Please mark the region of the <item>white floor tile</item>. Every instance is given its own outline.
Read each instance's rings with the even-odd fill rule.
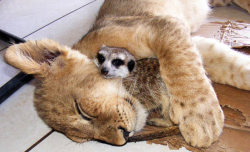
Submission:
[[[163,145],[151,144],[147,144],[146,142],[128,143],[126,145],[122,146],[113,146],[93,141],[88,142],[80,144],[78,143],[73,142],[66,137],[60,133],[54,132],[47,138],[33,149],[32,148],[31,152],[71,152],[69,151],[76,152],[152,152],[156,151],[159,152],[173,152],[177,150],[170,150],[168,146]],[[180,148],[178,152],[187,152],[189,151],[184,148]]]
[[[32,145],[47,133],[51,130],[47,127],[38,116],[33,106],[33,96],[34,86],[31,84],[27,84],[20,89],[16,92],[3,103],[0,106],[0,123],[1,121],[0,130],[0,151],[7,152],[24,151]]]
[[[103,2],[103,0],[98,0],[71,14],[70,14],[62,19],[55,22],[53,24],[42,29],[28,37],[26,38],[29,39],[36,39],[49,38],[57,41],[65,45],[69,45],[70,46],[78,41],[83,35],[87,33],[87,32],[92,26],[94,22],[100,7]]]
[[[91,27],[93,23],[98,12],[99,8],[103,2],[103,0],[98,0],[84,7],[77,11],[70,14],[48,26],[27,37],[27,39],[36,39],[49,38],[57,41],[65,45],[71,45],[78,41]],[[3,55],[5,51],[1,51],[0,54],[0,87],[3,85],[14,76],[20,71],[10,66],[3,61]]]
[[[3,56],[6,50],[2,50],[1,52],[0,50],[0,87],[4,85],[7,82],[19,72],[20,71],[11,66],[7,64],[4,60]]]
[[[1,0],[0,3],[0,28],[20,37],[23,37],[40,28],[55,20],[72,11],[76,9],[93,1],[94,0],[51,0],[47,1],[41,0]]]

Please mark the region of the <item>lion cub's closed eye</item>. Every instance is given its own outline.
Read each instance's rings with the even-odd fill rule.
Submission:
[[[135,71],[135,64],[136,64],[134,56],[127,51],[128,50],[124,48],[112,47],[102,46],[96,57],[95,62],[101,73],[104,77],[105,78],[114,78],[119,77],[124,78],[130,75],[131,72]]]

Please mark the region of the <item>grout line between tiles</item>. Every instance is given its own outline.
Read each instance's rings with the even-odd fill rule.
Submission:
[[[52,130],[49,132],[36,142],[26,150],[25,151],[25,152],[29,152],[30,151],[36,146],[42,142],[44,140],[55,131],[53,130]]]
[[[38,29],[23,37],[24,38],[25,38],[31,35],[44,28],[48,26],[49,25],[50,25],[55,22],[63,18],[64,17],[65,17],[71,14],[72,13],[73,13],[88,5],[96,1],[97,0],[94,0],[90,2],[86,4],[85,4],[82,6],[76,9],[71,11],[68,13],[64,15],[49,23]]]

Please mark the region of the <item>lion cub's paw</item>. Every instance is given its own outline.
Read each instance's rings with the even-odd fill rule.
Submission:
[[[197,106],[184,111],[175,111],[173,112],[179,112],[183,114],[179,118],[179,128],[186,142],[196,147],[207,147],[211,145],[214,141],[216,141],[222,132],[223,127],[224,123],[224,115],[218,103],[212,103],[206,104],[202,103],[204,104],[196,105]],[[171,112],[170,115],[171,117]]]

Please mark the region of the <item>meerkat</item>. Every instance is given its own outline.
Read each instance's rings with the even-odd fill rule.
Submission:
[[[133,55],[129,53],[127,49],[123,48],[113,47],[102,46],[95,59],[95,62],[100,72],[104,78],[114,78],[118,77],[122,78],[122,83],[130,94],[139,100],[149,111],[153,109],[159,108],[160,104],[155,102],[160,100],[160,95],[167,95],[166,87],[163,82],[159,70],[159,61],[155,58],[149,58],[141,59],[136,61]],[[135,63],[137,67],[135,71]]]
[[[173,125],[169,117],[168,112],[169,102],[169,98],[166,87],[160,75],[159,66],[159,61],[155,58],[149,58],[141,59],[136,61],[133,55],[129,53],[127,49],[123,48],[102,46],[95,59],[96,64],[104,78],[115,78],[119,77],[122,78],[122,83],[125,88],[128,92],[130,94],[140,102],[144,107],[148,111],[159,110],[161,117],[159,118],[153,118],[148,120],[146,124],[167,127]]]
[[[96,57],[95,60],[94,60],[101,73],[104,77],[105,78],[114,78],[118,77],[123,78],[128,77],[131,72],[135,70],[135,60],[134,56],[127,51],[128,50],[124,48],[112,47],[108,47],[104,45],[100,48],[100,51],[98,52]]]
[[[147,124],[152,125],[165,127],[172,126],[173,124],[170,119],[168,114],[169,100],[169,96],[167,92],[167,89],[160,75],[159,66],[159,61],[155,58],[149,58],[141,59],[136,61],[134,56],[128,52],[128,50],[124,48],[102,46],[100,50],[97,54],[95,60],[94,60],[101,74],[105,78],[116,78],[118,77],[122,78],[122,84],[128,92],[130,94],[140,102],[144,107],[147,111],[160,110],[160,118],[152,118],[147,120]]]

